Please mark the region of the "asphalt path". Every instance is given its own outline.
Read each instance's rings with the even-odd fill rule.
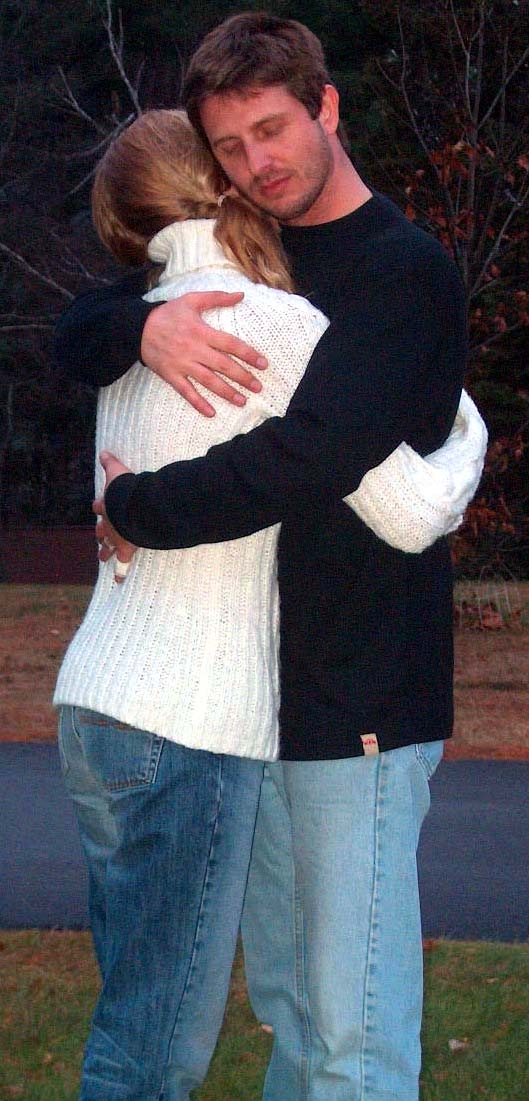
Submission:
[[[495,940],[508,942],[529,940],[529,762],[460,761],[442,762],[432,782],[432,807],[422,831],[419,858],[424,937]],[[56,745],[7,743],[0,746],[0,929],[51,928],[81,929],[87,927],[86,874],[80,849],[75,817],[62,784]]]

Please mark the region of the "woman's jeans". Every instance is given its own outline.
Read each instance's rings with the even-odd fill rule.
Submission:
[[[403,748],[376,756],[324,762],[283,762],[266,766],[242,925],[248,986],[254,1011],[261,1022],[273,1026],[274,1044],[264,1090],[264,1101],[417,1101],[420,1064],[420,1034],[422,1007],[422,951],[416,856],[421,825],[429,806],[429,780],[442,756],[442,742]]]
[[[263,769],[260,762],[189,749],[87,710],[67,707],[60,710],[59,743],[65,782],[75,804],[88,868],[90,920],[103,982],[84,1057],[80,1101],[184,1101],[205,1076],[223,1018],[246,883]]]

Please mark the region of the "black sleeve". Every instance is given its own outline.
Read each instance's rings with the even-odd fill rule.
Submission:
[[[150,312],[157,304],[144,302],[141,297],[147,289],[146,270],[142,269],[114,283],[80,295],[59,319],[55,331],[53,354],[54,364],[61,378],[79,381],[95,386],[107,386],[120,377],[139,359],[143,327]]]
[[[455,277],[438,291],[431,279],[429,293],[418,276],[415,285],[372,288],[367,299],[354,301],[349,311],[332,323],[320,340],[285,416],[268,420],[250,432],[213,448],[204,457],[168,465],[158,472],[122,476],[109,487],[106,501],[109,518],[119,532],[136,545],[165,549],[238,538],[282,520],[287,515],[317,506],[318,500],[339,499],[355,489],[366,471],[383,460],[403,439],[423,454],[441,445],[450,430],[460,397],[466,350],[466,317],[461,285]]]

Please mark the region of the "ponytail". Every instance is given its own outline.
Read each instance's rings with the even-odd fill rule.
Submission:
[[[279,227],[275,220],[260,211],[242,196],[225,194],[218,213],[214,234],[226,256],[236,264],[248,277],[251,281],[287,291],[293,291],[294,287],[287,260],[281,243]]]

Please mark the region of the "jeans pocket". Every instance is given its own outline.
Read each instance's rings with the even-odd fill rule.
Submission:
[[[442,758],[444,749],[444,740],[431,742],[421,743],[416,745],[417,760],[422,767],[428,781],[432,778]]]
[[[111,793],[151,785],[155,782],[165,740],[158,735],[134,727],[107,716],[81,708],[72,708],[72,724],[83,751],[86,763],[103,787]]]

